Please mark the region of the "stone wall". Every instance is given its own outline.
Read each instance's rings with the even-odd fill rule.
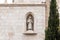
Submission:
[[[0,7],[0,40],[44,40],[45,38],[45,6],[28,6],[24,7]],[[32,12],[34,17],[34,31],[38,34],[36,35],[24,35],[23,33],[25,32],[26,28],[26,16],[28,12]]]
[[[42,4],[40,3],[45,2],[45,0],[14,0],[16,4],[20,4],[18,3],[23,4]]]

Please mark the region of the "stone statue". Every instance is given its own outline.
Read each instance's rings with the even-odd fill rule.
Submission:
[[[32,25],[33,21],[31,16],[29,16],[27,21],[28,23],[28,30],[32,30]]]

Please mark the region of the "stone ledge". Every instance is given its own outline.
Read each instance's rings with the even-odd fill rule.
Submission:
[[[36,35],[37,33],[31,30],[27,31],[23,34],[28,35]]]
[[[46,6],[46,4],[0,4],[0,7],[20,7],[23,6],[21,7],[28,6]]]

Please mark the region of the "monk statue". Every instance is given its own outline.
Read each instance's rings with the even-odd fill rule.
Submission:
[[[33,21],[31,16],[29,16],[27,21],[28,23],[28,30],[32,30],[32,25]]]

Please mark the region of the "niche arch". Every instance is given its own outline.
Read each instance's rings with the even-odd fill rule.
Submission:
[[[34,17],[32,12],[28,12],[26,16],[26,31],[30,30],[34,31]],[[31,26],[31,27],[30,28],[30,26]]]

